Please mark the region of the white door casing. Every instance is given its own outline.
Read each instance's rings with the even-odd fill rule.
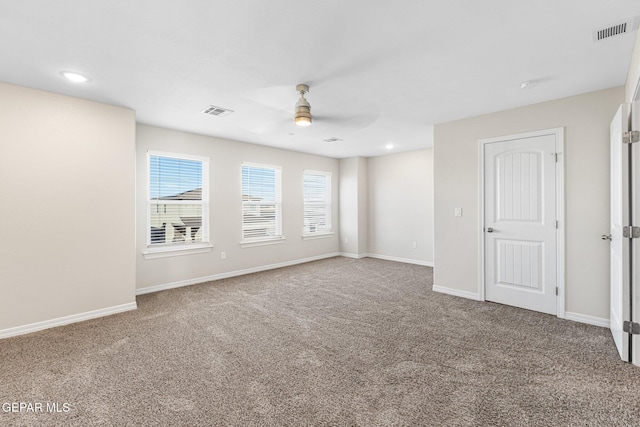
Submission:
[[[482,140],[480,141],[481,157],[481,258],[482,262],[481,291],[487,300],[556,315],[564,318],[563,241],[560,229],[563,217],[562,162],[563,128]]]
[[[611,222],[610,235],[611,240],[610,261],[610,329],[619,354],[622,360],[629,361],[629,342],[628,335],[623,330],[623,321],[629,319],[629,286],[630,280],[629,255],[629,239],[623,238],[623,225],[630,224],[629,209],[629,165],[628,146],[623,144],[622,139],[623,133],[628,131],[629,109],[627,104],[622,104],[611,123],[610,128],[610,215]]]

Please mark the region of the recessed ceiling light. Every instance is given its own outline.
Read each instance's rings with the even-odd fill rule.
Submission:
[[[74,72],[66,71],[64,71],[60,73],[63,77],[72,82],[77,83],[84,83],[89,81],[91,80],[87,77],[81,74]]]
[[[394,144],[390,143],[389,142],[386,146],[385,144],[385,148],[389,150],[393,149],[394,148]]]

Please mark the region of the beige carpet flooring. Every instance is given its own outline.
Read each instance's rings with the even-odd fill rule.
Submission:
[[[640,369],[619,361],[608,330],[492,303],[482,303],[432,292],[432,268],[372,259],[335,258],[138,297],[139,310],[0,341],[0,405],[13,402],[58,403],[60,412],[0,412],[0,426],[588,426],[640,426]]]

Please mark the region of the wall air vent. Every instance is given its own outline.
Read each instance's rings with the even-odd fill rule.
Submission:
[[[342,139],[335,137],[328,137],[330,138],[323,139],[323,141],[329,143],[333,143],[341,141],[343,141]]]
[[[228,115],[234,112],[233,110],[226,109],[221,107],[213,106],[215,105],[210,105],[201,111],[202,113],[218,117],[223,117]]]
[[[638,29],[638,24],[640,21],[639,17],[635,17],[623,22],[620,22],[614,25],[594,31],[592,35],[594,43],[595,42],[599,41],[627,33],[631,32]]]

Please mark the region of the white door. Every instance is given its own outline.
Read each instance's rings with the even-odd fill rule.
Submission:
[[[488,143],[484,144],[484,208],[485,296],[487,300],[551,314],[557,314],[556,279],[557,275],[556,160],[556,134],[541,135]]]
[[[640,238],[634,238],[630,240],[631,244],[630,255],[632,265],[631,272],[631,284],[628,289],[629,295],[630,315],[629,320],[634,323],[634,329],[640,329],[640,295]],[[640,227],[640,142],[632,143],[630,172],[632,185],[630,203],[632,207],[630,210],[631,224],[636,228]],[[637,330],[629,339],[631,348],[630,356],[633,364],[640,366],[640,337]],[[636,130],[640,129],[640,102],[636,101],[631,104],[630,113],[630,130]]]
[[[623,237],[623,225],[630,224],[629,209],[629,157],[628,153],[629,145],[622,143],[623,133],[628,130],[629,109],[627,104],[622,104],[618,110],[610,126],[610,171],[611,199],[610,214],[611,220],[610,237],[611,241],[610,262],[610,329],[618,351],[622,360],[629,361],[629,335],[623,331],[623,321],[629,319],[629,286],[630,280],[629,249],[629,239]]]

